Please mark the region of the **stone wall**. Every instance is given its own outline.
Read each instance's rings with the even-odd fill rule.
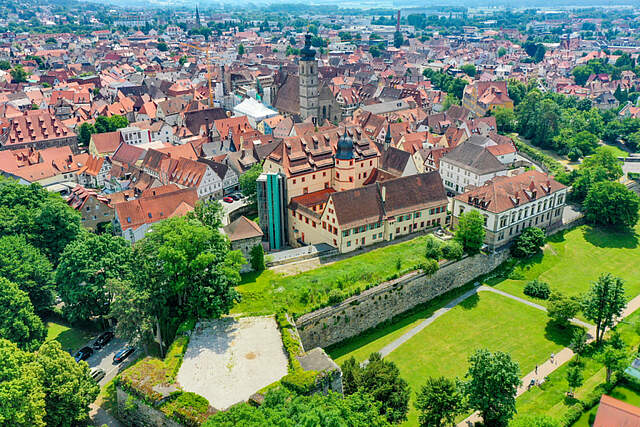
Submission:
[[[383,283],[348,299],[337,305],[325,308],[303,315],[296,323],[304,348],[326,347],[357,335],[420,304],[428,301],[446,292],[461,286],[479,276],[490,272],[509,257],[508,249],[491,255],[480,254],[472,257],[466,257],[459,261],[444,264],[434,275],[428,276],[420,271],[415,271],[395,280]]]
[[[150,406],[128,393],[120,387],[116,387],[117,407],[118,417],[125,425],[147,427],[182,427],[182,425],[166,416],[163,412]]]

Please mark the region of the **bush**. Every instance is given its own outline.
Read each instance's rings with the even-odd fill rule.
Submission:
[[[184,354],[187,348],[189,341],[189,337],[183,335],[176,338],[167,351],[164,361],[166,368],[167,383],[170,383],[174,381],[183,360]]]
[[[439,265],[437,261],[433,259],[427,259],[421,266],[422,271],[427,275],[431,275],[435,273],[439,268]]]
[[[438,260],[442,257],[442,244],[440,240],[431,235],[430,234],[427,238],[425,250],[425,256],[428,258]]]
[[[334,305],[339,303],[343,300],[344,296],[343,292],[341,290],[337,289],[332,289],[329,293],[328,298],[328,302],[330,305]]]
[[[458,242],[454,240],[450,240],[442,246],[441,253],[442,251],[442,257],[448,260],[458,260],[462,258],[464,251],[462,245]]]
[[[546,282],[540,281],[538,279],[534,279],[534,280],[527,283],[524,289],[524,294],[531,297],[545,300],[549,298],[551,292],[549,286]]]
[[[207,399],[195,393],[189,392],[178,392],[176,397],[161,408],[163,412],[181,424],[188,427],[198,427],[213,413],[209,411],[209,403]]]

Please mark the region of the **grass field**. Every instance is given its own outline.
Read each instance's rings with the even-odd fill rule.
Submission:
[[[559,419],[563,416],[574,402],[566,397],[568,386],[566,375],[569,365],[565,364],[551,374],[548,381],[539,388],[534,388],[517,398],[517,409],[519,414],[546,414]],[[583,370],[584,384],[576,390],[575,395],[578,399],[583,398],[605,381],[606,373],[602,364],[589,357],[582,357],[581,360],[584,364]],[[636,311],[615,327],[616,330],[627,345],[634,348],[640,343],[640,337],[636,331],[635,325],[640,321],[640,311]],[[582,423],[574,424],[584,427],[589,418],[588,416],[582,416]]]
[[[387,359],[396,363],[403,377],[407,380],[412,390],[412,398],[428,376],[463,376],[467,368],[467,357],[479,348],[487,348],[492,351],[500,350],[511,354],[514,359],[519,362],[523,375],[545,360],[549,354],[567,345],[570,332],[547,327],[547,314],[536,309],[525,306],[521,303],[489,292],[483,292],[469,298],[438,319],[389,355]],[[376,351],[420,321],[427,313],[419,312],[413,317],[407,318],[403,326],[384,336],[348,353],[338,349],[331,352],[332,356],[342,353],[338,358],[338,363],[353,355],[360,360],[365,359],[371,351]],[[408,425],[417,426],[417,415],[413,408],[410,412]]]
[[[424,249],[426,236],[421,236],[411,240],[383,247],[306,272],[291,276],[280,275],[269,270],[245,275],[237,289],[242,296],[242,300],[231,312],[252,315],[270,314],[285,306],[289,312],[301,314],[309,311],[327,301],[329,292],[333,289],[340,289],[345,292],[352,292],[359,287],[362,291],[369,285],[387,280],[391,275],[411,271],[425,260]]]
[[[52,340],[57,340],[65,351],[75,352],[97,335],[92,331],[74,327],[71,327],[59,321],[51,321],[53,320],[47,322],[47,341]]]
[[[640,281],[636,280],[640,273],[640,262],[639,227],[637,226],[634,233],[623,232],[602,228],[596,228],[584,225],[566,232],[553,235],[542,253],[518,265],[511,274],[511,279],[499,279],[486,283],[509,293],[546,305],[546,301],[536,300],[524,295],[523,289],[527,282],[535,278],[549,283],[550,287],[569,295],[579,295],[587,291],[602,272],[609,272],[624,279],[626,294],[630,298],[640,294]]]

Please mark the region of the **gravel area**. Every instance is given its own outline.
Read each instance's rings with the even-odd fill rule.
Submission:
[[[178,382],[184,390],[194,392],[208,399],[211,406],[223,410],[241,401],[245,401],[253,394],[262,388],[282,378],[288,371],[288,361],[283,347],[280,333],[274,318],[270,317],[227,318],[199,323],[192,335],[177,377]]]

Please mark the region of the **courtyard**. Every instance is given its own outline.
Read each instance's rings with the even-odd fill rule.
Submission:
[[[288,371],[288,360],[283,348],[280,332],[273,317],[248,317],[239,319],[224,318],[198,324],[192,334],[177,377],[178,382],[184,390],[196,393],[206,398],[212,406],[218,409],[225,409],[239,402],[247,400],[252,394],[283,377]]]

